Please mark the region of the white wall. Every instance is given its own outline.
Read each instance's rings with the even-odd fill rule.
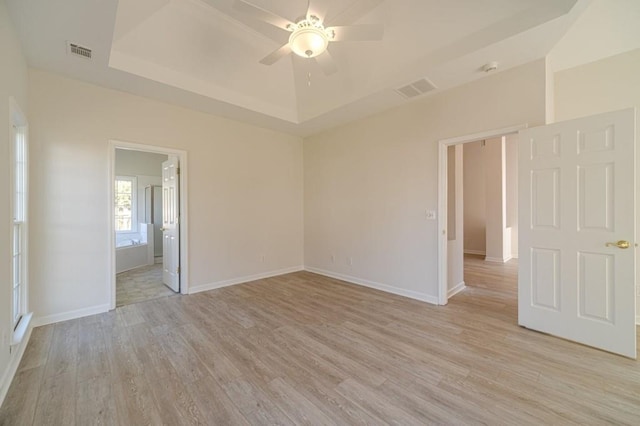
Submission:
[[[556,120],[559,121],[632,107],[640,108],[640,49],[631,51],[595,62],[572,68],[556,73],[555,78],[555,98]],[[640,163],[640,156],[639,135],[636,134],[636,168]],[[640,206],[636,206],[636,213],[638,220],[636,226],[636,235],[640,232]],[[636,186],[638,193],[635,199],[640,200],[640,173],[636,173],[637,178]],[[640,307],[640,283],[636,282],[638,294],[636,306]],[[640,265],[640,250],[636,250],[637,254],[636,264]],[[640,111],[637,110],[636,123],[640,123]],[[637,322],[640,323],[640,311],[637,311]]]
[[[640,48],[605,59],[555,73],[555,103],[556,121],[561,121],[640,105]]]
[[[10,135],[9,106],[9,97],[13,96],[24,114],[28,115],[27,106],[27,66],[18,40],[12,24],[9,18],[4,1],[0,1],[0,158],[3,162],[0,168],[0,222],[0,405],[8,388],[11,371],[17,367],[17,355],[21,352],[22,347],[14,347],[10,354],[10,336],[12,332],[11,307],[12,301],[12,280],[10,272],[11,247],[10,234],[10,225],[12,221],[11,208],[8,201],[11,195],[11,188],[9,182]]]
[[[464,249],[465,253],[484,255],[486,254],[486,208],[484,152],[483,141],[465,143],[463,146],[463,157],[464,171],[463,175],[464,187]]]
[[[136,176],[140,175],[147,176],[162,176],[162,163],[168,159],[167,155],[133,150],[121,149],[116,149],[115,164],[115,171],[116,175],[121,175]]]
[[[435,302],[437,292],[437,258],[438,236],[437,221],[426,220],[425,209],[437,210],[437,188],[438,140],[526,123],[537,125],[545,122],[545,62],[541,60],[493,75],[464,86],[413,102],[399,108],[345,125],[306,139],[304,146],[305,178],[305,264],[308,268],[399,293]]]
[[[302,142],[299,138],[65,78],[42,71],[30,70],[29,75],[32,121],[31,134],[33,146],[32,165],[33,220],[32,225],[32,298],[35,312],[42,322],[59,319],[64,313],[81,314],[108,306],[110,293],[108,267],[108,140],[120,140],[186,150],[188,154],[189,241],[190,290],[209,288],[245,278],[300,268],[302,264]]]
[[[640,2],[636,0],[591,0],[590,4],[582,14],[578,16],[575,22],[560,41],[555,46],[548,56],[554,71],[558,71],[572,68],[636,49],[640,48],[640,26],[638,22],[640,18]]]

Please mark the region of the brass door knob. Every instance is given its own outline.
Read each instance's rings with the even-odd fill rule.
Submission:
[[[609,247],[617,247],[621,249],[626,249],[630,247],[630,243],[628,241],[622,240],[620,240],[616,242],[610,242],[606,243],[606,246]]]

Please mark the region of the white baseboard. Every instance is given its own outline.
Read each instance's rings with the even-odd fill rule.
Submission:
[[[305,270],[303,266],[297,266],[295,267],[287,268],[279,270],[266,272],[264,273],[236,278],[212,283],[195,286],[190,286],[189,290],[189,294],[192,294],[216,289],[234,285],[248,282],[272,277]]]
[[[490,257],[485,257],[484,261],[485,260],[487,262],[500,263],[504,263],[508,262],[512,257],[510,256],[508,256],[504,258]]]
[[[10,361],[8,367],[5,371],[0,380],[0,406],[2,406],[14,377],[18,369],[21,360],[30,339],[33,326],[30,326],[27,331],[23,339],[19,344],[12,346],[12,351],[14,351],[10,356]]]
[[[304,269],[307,271],[332,278],[338,279],[349,283],[363,286],[406,297],[437,305],[438,303],[438,298],[424,293],[402,289],[385,284],[375,282],[351,276],[306,266]]]
[[[511,256],[512,259],[518,259],[519,257],[517,253],[513,254]]]
[[[64,321],[70,320],[106,312],[110,311],[110,304],[104,304],[91,307],[50,315],[42,317],[37,317],[33,319],[33,327],[41,326]]]
[[[453,288],[449,289],[447,294],[448,298],[449,298],[464,290],[466,287],[465,283],[466,282],[462,281],[461,282],[454,286]]]
[[[463,254],[480,255],[485,256],[486,254],[486,252],[482,250],[477,250],[465,249]]]

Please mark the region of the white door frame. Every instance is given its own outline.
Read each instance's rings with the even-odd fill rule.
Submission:
[[[179,202],[180,214],[180,235],[179,239],[180,249],[180,294],[188,294],[189,288],[188,237],[188,183],[187,151],[163,147],[115,140],[110,140],[108,144],[109,156],[107,192],[108,196],[109,216],[108,233],[108,268],[109,274],[108,278],[110,299],[110,309],[116,309],[116,276],[115,253],[115,220],[113,207],[114,191],[115,167],[116,149],[124,149],[169,155],[174,155],[178,157],[180,166],[180,198]]]
[[[448,259],[447,252],[447,240],[448,242],[447,230],[447,150],[449,146],[473,142],[481,140],[493,138],[516,133],[520,130],[527,128],[527,124],[522,124],[515,126],[451,138],[439,140],[438,172],[438,280],[438,305],[446,305],[448,301],[447,266]]]

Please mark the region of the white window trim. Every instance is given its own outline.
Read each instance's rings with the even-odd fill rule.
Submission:
[[[19,312],[17,316],[14,310],[13,295],[14,265],[13,260],[10,265],[10,272],[12,279],[11,316],[13,331],[10,342],[11,346],[19,344],[27,333],[33,314],[29,310],[28,300],[29,292],[28,260],[29,252],[28,241],[29,223],[28,219],[29,215],[29,158],[28,123],[24,114],[13,97],[9,97],[9,104],[11,127],[10,160],[10,185],[11,189],[10,204],[11,218],[10,237],[13,245],[15,224],[20,224],[21,232],[21,248],[20,269]],[[22,132],[24,145],[23,166],[23,204],[22,209],[23,217],[19,221],[14,217],[16,192],[15,183],[15,155],[16,139],[18,132]]]
[[[131,212],[132,216],[131,229],[129,230],[116,230],[116,233],[120,235],[127,234],[137,234],[138,230],[138,208],[137,204],[138,193],[137,176],[116,175],[114,182],[114,199],[113,197],[114,206],[115,208],[115,199],[116,195],[115,188],[115,182],[119,180],[127,180],[132,182],[132,208]],[[116,217],[114,212],[114,229]]]

